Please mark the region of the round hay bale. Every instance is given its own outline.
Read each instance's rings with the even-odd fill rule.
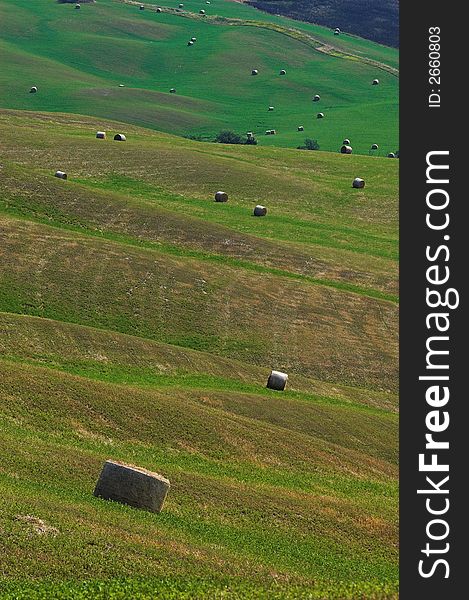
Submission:
[[[253,215],[258,217],[265,216],[266,216],[267,212],[267,208],[261,205],[256,205],[253,212]]]
[[[318,102],[320,99],[320,95],[316,94],[313,98],[314,103],[315,102]]]
[[[37,93],[38,89],[36,86],[32,86],[30,89],[30,92],[28,93]]]
[[[207,5],[211,4],[210,0],[206,0],[206,4],[209,4]]]
[[[218,202],[227,202],[228,200],[228,194],[225,192],[221,191],[217,191],[215,194],[215,201]]]
[[[124,86],[125,88],[124,84],[119,84],[119,87],[123,88]]]
[[[343,154],[352,154],[353,149],[352,148],[350,145],[342,145],[340,152]]]
[[[75,7],[75,9],[80,9],[81,8],[80,4],[76,4]]]
[[[252,139],[254,136],[253,132],[247,132],[246,134],[248,139]]]
[[[379,85],[380,81],[379,83],[379,79],[375,79],[372,81],[372,85]]]
[[[358,177],[353,180],[352,187],[355,188],[360,189],[365,187],[365,182],[362,178],[358,178]]]
[[[55,173],[55,177],[65,180],[67,180],[67,174],[64,172],[60,170],[57,170]]]
[[[339,34],[340,36],[340,29],[339,31],[335,30],[334,33],[334,35],[338,36]]]
[[[118,461],[107,460],[103,467],[94,491],[94,496],[107,500],[111,500],[156,513],[161,512],[170,486],[170,481],[161,475],[136,466],[125,464]]]
[[[139,7],[139,11],[140,9],[141,11],[145,9],[145,6],[144,5],[140,5]]]
[[[372,144],[371,149],[372,150],[378,150],[379,147],[378,144],[374,144],[376,143]]]
[[[126,141],[126,136],[124,134],[118,133],[114,136],[114,140],[117,141]]]
[[[274,111],[274,107],[273,106],[269,106],[268,109],[269,112]]]
[[[281,69],[280,71],[280,75],[286,75],[286,71],[285,69]]]
[[[389,153],[388,153],[387,157],[390,158],[396,158],[396,157],[395,153],[391,152]]]
[[[284,391],[287,383],[288,378],[288,374],[276,370],[272,370],[268,378],[267,384],[267,388],[278,391]]]
[[[162,11],[163,10],[159,7],[157,7],[156,10],[157,13],[161,13]]]
[[[299,127],[298,125],[298,131],[300,132],[304,131],[304,126],[300,125]]]
[[[270,132],[271,135],[276,135],[276,130],[274,129],[273,128]]]
[[[336,31],[340,33],[341,31],[339,27],[336,27],[335,30]]]
[[[195,43],[191,40],[189,41],[188,41],[187,45],[189,46],[193,46],[194,44]]]
[[[271,130],[266,130],[265,133],[265,135],[270,135],[271,134]]]
[[[174,88],[172,88],[168,91],[170,91],[170,93],[176,93],[176,89]]]
[[[258,75],[258,71],[257,69],[253,69],[251,72],[251,73],[253,76]]]
[[[324,113],[321,112],[317,114],[317,118],[320,119],[324,118]]]
[[[184,6],[184,4],[180,3],[179,6],[179,7],[181,10]]]
[[[197,40],[197,38],[196,37],[192,37],[191,40],[192,42],[196,42]]]
[[[98,131],[96,134],[96,138],[99,139],[105,139],[106,137],[106,132],[102,131]]]
[[[202,8],[199,12],[200,15],[205,15],[205,10],[203,9]]]
[[[350,145],[351,143],[349,139],[347,138],[343,140],[342,144],[345,145]]]

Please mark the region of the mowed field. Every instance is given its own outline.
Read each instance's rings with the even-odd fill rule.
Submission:
[[[214,0],[208,5],[202,0],[189,0],[178,12],[178,2],[163,2],[163,13],[156,13],[156,4],[144,3],[146,10],[139,10],[139,4],[117,0],[100,0],[76,10],[73,4],[59,4],[54,0],[0,0],[0,57],[6,68],[0,69],[0,108],[77,113],[114,119],[183,136],[197,136],[211,140],[223,128],[242,134],[252,130],[262,146],[298,147],[306,137],[318,140],[321,150],[337,152],[345,138],[350,138],[355,153],[368,154],[372,144],[379,144],[378,156],[398,151],[398,51],[344,33],[336,37],[329,29],[263,13],[242,3],[225,0]],[[38,86],[38,94],[29,94],[30,86]],[[198,39],[193,46],[186,45],[192,36]],[[276,129],[277,135],[264,135],[270,129]],[[374,78],[380,79],[380,86],[371,85]],[[322,96],[319,102],[311,101],[315,94]],[[325,119],[317,119],[317,112],[325,113]],[[251,76],[251,69],[258,69],[259,75]],[[206,16],[198,15],[200,9],[206,10]],[[286,69],[286,76],[279,75],[281,69]],[[300,124],[305,131],[297,132]]]
[[[178,598],[396,599],[398,583],[397,384],[397,162],[384,158],[274,148],[205,144],[109,120],[85,116],[4,110],[0,112],[0,164],[0,424],[0,532],[0,598],[130,599]],[[156,515],[93,497],[92,492],[103,463],[109,457],[163,473],[172,484],[163,512]],[[290,373],[286,392],[266,390],[266,379],[272,367]],[[226,204],[215,203],[212,196],[220,188],[231,196]],[[251,216],[257,202],[269,207],[265,218]],[[351,188],[355,175],[366,179],[365,189]],[[56,168],[68,172],[67,182],[53,177]],[[126,143],[112,141],[115,131],[127,134]],[[107,140],[95,139],[96,130],[107,130]]]

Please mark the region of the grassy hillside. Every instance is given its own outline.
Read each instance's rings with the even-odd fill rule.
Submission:
[[[0,69],[0,106],[11,109],[79,113],[114,119],[180,135],[212,138],[222,129],[229,128],[242,134],[252,130],[261,144],[296,148],[308,137],[317,139],[322,150],[337,151],[345,137],[351,138],[355,153],[367,154],[373,142],[379,144],[382,157],[398,148],[398,83],[396,50],[348,35],[336,37],[328,29],[262,13],[242,3],[214,0],[209,6],[201,0],[189,0],[179,12],[176,2],[163,4],[163,12],[158,14],[151,3],[142,12],[136,3],[109,0],[83,5],[79,11],[69,4],[60,4],[52,0],[0,0],[0,57],[5,68]],[[277,136],[265,136],[266,129],[276,129]],[[198,41],[191,48],[186,44],[193,35]],[[312,96],[321,94],[321,101],[313,104]],[[29,94],[32,85],[38,86],[38,94]],[[327,116],[321,120],[315,117],[320,110]],[[379,87],[370,84],[377,76],[380,80]],[[250,75],[253,68],[260,70],[257,77]],[[281,68],[287,69],[287,76],[278,75]],[[202,6],[206,13],[205,17],[197,15]],[[304,125],[304,132],[297,132],[298,125]],[[177,94],[169,94],[170,88],[176,88]]]
[[[252,5],[263,10],[276,14],[280,13],[287,16],[328,26],[332,28],[338,27],[343,30],[380,43],[395,46],[399,46],[399,0],[380,0],[372,2],[368,0],[253,0],[246,0]]]
[[[0,166],[0,395],[2,464],[0,468],[1,597],[30,599],[169,598],[385,599],[397,597],[397,160],[271,148],[203,144],[113,121],[86,116],[2,110],[0,114],[1,161]],[[118,459],[164,473],[172,485],[163,513],[155,515],[95,498],[91,493],[104,459]],[[289,372],[288,389],[281,394],[264,388],[271,367]],[[260,201],[270,209],[266,218],[254,219],[251,208]],[[226,205],[213,202],[214,191],[224,189],[231,197]],[[364,190],[351,189],[351,180],[358,175],[367,179]],[[113,142],[111,132],[125,132],[126,143]],[[52,176],[57,168],[68,172],[67,182]],[[106,141],[94,138],[98,128],[109,132]]]

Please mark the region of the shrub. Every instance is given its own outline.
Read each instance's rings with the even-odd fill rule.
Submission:
[[[306,138],[303,146],[299,146],[297,147],[298,149],[311,150],[319,150],[320,148],[318,141],[314,139]]]
[[[221,131],[216,137],[215,141],[219,143],[230,144],[243,144],[244,142],[243,138],[238,134],[232,131],[228,130]]]

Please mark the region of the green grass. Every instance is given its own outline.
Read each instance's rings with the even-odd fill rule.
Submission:
[[[379,143],[381,156],[397,149],[398,78],[362,60],[373,59],[395,68],[397,51],[349,36],[339,41],[327,29],[265,14],[239,3],[219,0],[207,7],[207,19],[196,17],[201,2],[193,0],[185,5],[195,19],[168,12],[160,14],[115,0],[104,0],[75,11],[73,7],[43,0],[10,2],[2,0],[0,6],[3,26],[0,41],[4,64],[10,67],[0,71],[0,106],[25,110],[81,113],[115,119],[181,135],[213,136],[224,127],[240,132],[253,131],[262,145],[299,146],[307,136],[317,139],[322,150],[337,151],[345,137],[351,138],[355,152],[367,154],[372,143]],[[328,55],[317,51],[316,46],[335,43],[339,52],[352,52],[355,58]],[[223,18],[239,19],[239,25],[224,24]],[[195,35],[198,42],[192,47],[187,47],[187,40]],[[319,91],[322,101],[314,104],[310,98]],[[265,129],[277,129],[277,136],[265,136]],[[38,85],[38,94],[28,94],[31,85]],[[319,109],[327,114],[324,120],[316,120]],[[280,67],[288,69],[286,78],[278,75]],[[375,76],[380,77],[380,86],[370,86]],[[260,69],[257,78],[250,75],[253,67]],[[276,106],[273,114],[266,111],[269,105]],[[300,123],[305,128],[303,134],[296,131]],[[310,36],[312,41],[306,43],[300,36]],[[179,93],[168,94],[172,86]],[[211,18],[220,15],[220,24]]]
[[[72,6],[38,3],[0,3],[10,37],[4,45],[18,70],[15,86],[27,70],[48,78],[54,97],[12,95],[11,82],[0,88],[17,110],[30,100],[46,112],[0,109],[1,164],[0,169],[0,424],[0,534],[0,597],[38,599],[223,598],[366,600],[396,599],[398,591],[397,240],[397,162],[378,157],[302,151],[274,146],[234,147],[197,142],[114,120],[128,110],[121,98],[86,103],[88,91],[111,77],[103,68],[130,70],[124,76],[142,84],[156,61],[146,46],[173,39],[173,57],[177,62],[181,36],[195,26],[222,51],[206,56],[225,64],[238,34],[264,47],[266,57],[287,47],[320,64],[352,64],[352,60],[314,54],[310,47],[281,34],[251,26],[241,29],[165,14],[162,28],[154,16],[119,2],[101,1],[75,12]],[[161,472],[172,481],[164,512],[156,515],[96,498],[91,494],[104,459],[118,459]],[[155,120],[158,110],[179,127],[212,127],[225,100],[202,97],[210,83],[197,76],[193,98],[164,98],[144,90],[139,97],[153,106],[147,119],[132,90],[120,88],[140,123],[164,130],[166,126]],[[265,382],[272,367],[289,372],[289,385],[283,394],[265,389]],[[238,18],[252,18],[252,8],[215,0],[209,5]],[[126,132],[125,144],[94,139],[97,129]],[[252,105],[240,106],[233,95],[234,118],[245,118]],[[215,204],[212,196],[219,188],[229,192],[229,203]],[[267,217],[255,219],[251,211],[257,202],[268,206]],[[82,49],[101,29],[105,33],[90,53]],[[351,189],[356,175],[366,178],[364,190]],[[52,176],[57,168],[69,173],[67,182]],[[86,30],[75,20],[93,14]],[[51,58],[49,42],[64,50]],[[350,38],[351,52],[363,43]],[[329,32],[307,25],[319,36]],[[68,77],[55,80],[57,68]]]

